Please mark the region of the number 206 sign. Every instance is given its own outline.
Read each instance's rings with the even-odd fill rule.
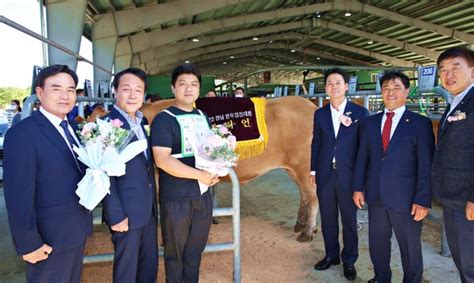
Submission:
[[[430,90],[436,86],[437,84],[437,73],[436,66],[422,66],[424,67],[419,67],[418,72],[418,82],[419,90]]]

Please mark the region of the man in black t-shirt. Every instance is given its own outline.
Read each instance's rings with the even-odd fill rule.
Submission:
[[[199,110],[194,108],[193,105],[199,95],[201,79],[200,71],[192,64],[184,64],[177,67],[172,74],[172,83],[171,87],[176,99],[175,105],[170,107],[157,115],[153,121],[151,128],[151,142],[156,165],[159,169],[160,205],[160,220],[164,245],[164,253],[166,277],[166,282],[198,282],[201,257],[207,242],[212,216],[212,202],[209,190],[201,192],[198,181],[211,187],[219,181],[218,177],[207,172],[195,168],[195,159],[187,137],[194,134],[201,129],[209,129],[209,119]]]

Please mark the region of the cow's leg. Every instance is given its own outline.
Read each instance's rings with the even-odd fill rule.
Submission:
[[[316,221],[318,210],[318,202],[315,189],[311,186],[301,187],[301,193],[306,195],[308,202],[307,211],[307,215],[308,219],[303,231],[297,236],[297,241],[302,242],[308,242],[313,240],[313,234],[317,232],[316,227]]]
[[[298,174],[290,168],[286,170],[293,179],[299,188],[300,194],[300,206],[298,211],[297,220],[293,230],[296,232],[301,232],[296,239],[300,242],[307,242],[312,241],[313,237],[313,233],[316,232],[316,220],[318,209],[318,205],[315,188],[310,184],[308,179],[308,175],[304,174]]]
[[[297,218],[296,223],[294,227],[294,232],[301,232],[305,227],[307,223],[308,219],[308,205],[309,203],[307,199],[306,194],[302,193],[300,188],[300,206],[299,206]]]

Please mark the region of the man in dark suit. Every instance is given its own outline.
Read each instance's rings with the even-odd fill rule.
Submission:
[[[461,47],[446,49],[438,58],[439,76],[444,87],[453,97],[439,123],[438,136],[438,141],[434,156],[432,172],[433,192],[435,197],[444,205],[444,220],[448,244],[455,263],[459,271],[462,282],[474,282],[474,141],[473,137],[474,125],[474,51]]]
[[[4,180],[5,198],[11,231],[15,248],[27,263],[27,282],[80,282],[83,253],[87,236],[92,233],[92,218],[90,212],[79,204],[79,199],[75,192],[78,183],[83,177],[85,169],[77,160],[72,150],[72,145],[80,143],[75,135],[73,122],[68,123],[66,116],[76,102],[76,87],[78,79],[76,74],[65,65],[53,65],[44,69],[38,74],[35,91],[41,103],[41,108],[9,130],[6,136],[4,146]]]
[[[326,92],[330,99],[330,103],[315,112],[314,119],[314,128],[312,144],[311,171],[310,182],[315,186],[317,177],[317,193],[320,205],[322,231],[325,244],[325,257],[315,265],[315,270],[325,270],[332,266],[340,263],[340,255],[344,264],[344,276],[350,280],[354,280],[357,275],[354,265],[358,256],[357,209],[352,200],[352,176],[358,148],[358,128],[360,121],[369,115],[368,110],[347,100],[345,94],[348,89],[348,82],[346,74],[340,69],[336,68],[326,72],[324,78]],[[341,254],[339,242],[339,211],[341,215],[343,228],[343,249]]]
[[[423,265],[421,245],[422,219],[425,218],[431,205],[431,187],[430,182],[431,164],[434,147],[434,138],[431,121],[425,117],[407,110],[405,105],[409,90],[409,78],[401,72],[390,72],[384,74],[380,81],[385,111],[370,117],[363,121],[360,126],[360,142],[354,177],[354,202],[360,209],[367,200],[369,212],[369,249],[372,262],[374,266],[375,277],[368,282],[391,282],[391,273],[390,264],[392,228],[395,233],[400,248],[402,264],[404,273],[403,282],[422,282]]]
[[[153,160],[148,138],[144,129],[145,119],[139,109],[144,101],[146,86],[146,73],[138,68],[130,68],[116,74],[113,85],[117,101],[109,114],[104,119],[118,119],[123,122],[123,128],[134,131],[134,135],[131,142],[141,139],[147,139],[148,146],[146,150],[127,162],[125,175],[118,177],[111,177],[110,195],[106,196],[103,201],[106,222],[110,226],[115,252],[113,272],[113,282],[156,282],[158,266],[157,227],[157,215]]]

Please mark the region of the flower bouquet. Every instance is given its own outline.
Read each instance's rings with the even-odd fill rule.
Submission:
[[[223,125],[212,126],[212,129],[196,135],[196,140],[190,142],[193,148],[195,159],[195,164],[196,168],[204,170],[214,175],[217,175],[222,177],[229,174],[229,168],[237,165],[238,155],[235,151],[237,143],[235,136],[231,134],[227,127]],[[199,183],[201,194],[207,191],[208,186],[200,182]]]
[[[147,148],[147,141],[143,139],[130,143],[135,133],[135,129],[127,130],[120,127],[124,124],[118,119],[107,121],[97,119],[96,122],[82,123],[79,127],[78,135],[83,146],[79,148],[74,146],[73,150],[77,153],[79,160],[88,167],[85,175],[79,183],[76,192],[80,199],[79,203],[89,210],[93,210],[108,193],[110,194],[110,183],[109,176],[120,176],[125,175],[126,163]]]

